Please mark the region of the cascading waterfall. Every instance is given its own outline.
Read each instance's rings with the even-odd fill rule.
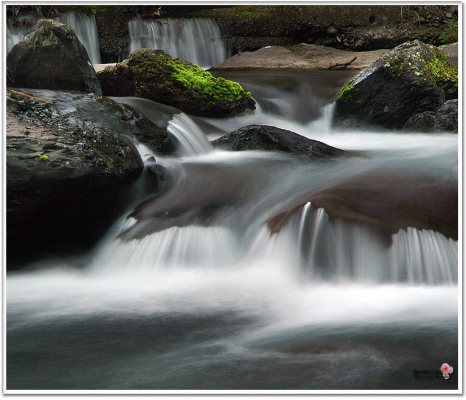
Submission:
[[[100,64],[101,60],[97,28],[95,18],[94,16],[88,16],[78,12],[71,11],[60,15],[56,20],[73,28],[78,38],[87,50],[89,58],[92,64]]]
[[[183,113],[179,113],[174,115],[172,120],[169,121],[167,130],[178,140],[181,146],[180,152],[184,155],[198,155],[205,154],[213,150],[213,146],[209,141],[204,134],[193,120]]]
[[[207,69],[224,61],[227,57],[227,52],[226,47],[222,39],[219,28],[213,20],[204,18],[195,18],[191,19],[161,19],[154,21],[145,21],[140,19],[136,19],[128,22],[130,37],[130,52],[143,48],[160,49],[173,56],[190,62],[199,65],[202,69]]]
[[[101,63],[97,29],[94,15],[88,17],[80,12],[70,11],[52,19],[56,21],[67,25],[73,28],[78,38],[87,50],[91,63],[96,64]],[[7,27],[7,44],[6,49],[8,54],[15,44],[32,36],[38,24],[33,24],[31,25],[23,25],[20,30],[18,27]]]
[[[291,230],[294,240],[299,245],[297,250],[302,256],[302,266],[310,280],[315,279],[335,281],[349,280],[362,282],[385,283],[405,282],[411,284],[424,284],[435,285],[456,283],[458,272],[458,242],[432,231],[409,228],[391,236],[393,242],[388,248],[374,232],[366,228],[349,224],[338,220],[330,222],[329,218],[323,209],[313,209],[310,202],[301,208],[300,214],[290,221],[285,229]]]

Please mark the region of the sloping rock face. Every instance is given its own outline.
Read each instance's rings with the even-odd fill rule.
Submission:
[[[259,125],[251,125],[239,129],[219,138],[211,143],[215,146],[222,149],[235,151],[254,150],[262,150],[279,151],[307,157],[313,159],[325,159],[349,155],[349,153],[343,150],[335,148],[324,143],[306,138],[290,131],[271,126]]]
[[[7,56],[7,85],[14,87],[66,90],[75,90],[87,93],[102,94],[99,82],[86,50],[71,27],[49,20],[44,19],[38,22],[36,31],[32,37],[15,45]]]
[[[458,240],[458,185],[440,183],[428,177],[416,177],[400,174],[396,177],[389,173],[381,173],[352,178],[323,190],[310,194],[295,202],[269,219],[268,226],[272,233],[278,232],[287,221],[294,215],[309,201],[316,208],[323,208],[330,217],[373,229],[376,234],[384,236],[387,242],[391,242],[391,235],[409,227],[433,230],[455,240]]]
[[[446,100],[457,98],[458,82],[458,72],[456,68],[449,60],[447,55],[434,46],[430,46],[417,41],[402,44],[384,55],[372,65],[362,71],[353,79],[340,89],[336,104],[334,123],[337,126],[354,126],[375,125],[383,128],[394,129],[399,129],[403,127],[409,118],[415,114],[430,111],[435,113]]]
[[[53,91],[22,89],[29,94],[53,103],[51,104],[36,100],[8,91],[6,141],[7,233],[8,268],[13,270],[29,259],[36,259],[41,256],[56,255],[87,250],[99,240],[131,200],[131,188],[143,171],[143,164],[137,149],[125,135],[150,134],[157,136],[157,127],[133,110],[101,96]],[[160,133],[160,143],[167,139]]]
[[[98,73],[98,77],[105,95],[112,96],[137,96],[175,107],[192,115],[210,117],[227,117],[241,114],[248,110],[255,110],[255,101],[251,98],[251,94],[245,91],[238,83],[220,78],[214,78],[210,73],[191,63],[172,57],[161,50],[139,49],[132,53],[128,60],[106,69]]]

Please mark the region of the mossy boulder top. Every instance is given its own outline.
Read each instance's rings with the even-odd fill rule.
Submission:
[[[239,83],[220,78],[216,78],[196,65],[171,56],[161,50],[144,49],[137,50],[131,54],[128,60],[106,69],[97,74],[104,94],[108,96],[138,96],[178,108],[183,111],[197,116],[214,117],[227,117],[241,114],[248,110],[255,110],[255,102],[252,98],[250,93],[245,91]]]
[[[101,89],[94,69],[89,59],[87,51],[76,35],[75,31],[69,26],[46,19],[39,21],[34,35],[30,38],[16,44],[9,53],[7,57],[7,77],[9,86],[27,88],[62,90],[76,90],[80,92],[101,94]]]
[[[402,128],[410,117],[415,114],[427,111],[436,111],[447,100],[457,98],[458,82],[458,70],[449,60],[446,54],[434,46],[427,45],[417,40],[403,44],[385,54],[370,66],[359,73],[347,84],[340,89],[336,103],[336,110],[334,124],[339,125],[356,125],[367,124],[376,125],[386,128]]]

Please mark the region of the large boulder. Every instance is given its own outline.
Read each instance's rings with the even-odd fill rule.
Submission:
[[[246,91],[236,82],[214,77],[208,72],[195,65],[177,58],[172,57],[161,50],[139,49],[132,53],[128,60],[105,69],[97,74],[104,94],[110,96],[137,96],[175,107],[190,114],[208,117],[225,117],[238,115],[255,108],[255,103],[250,93]]]
[[[67,93],[67,92],[24,89],[28,94],[53,104],[20,95],[8,90],[6,141],[7,233],[8,269],[15,268],[25,261],[47,255],[56,255],[88,249],[103,235],[131,200],[131,188],[143,171],[143,163],[134,143],[127,137],[132,135],[147,136],[151,131],[153,136],[160,136],[161,149],[168,136],[159,128],[128,107],[116,103],[110,99],[92,94]],[[151,180],[164,180],[163,176],[154,176]]]
[[[34,36],[15,45],[7,56],[7,86],[44,89],[75,90],[87,93],[102,94],[101,88],[85,47],[79,40],[71,27],[47,19],[39,20]]]
[[[458,83],[458,70],[449,60],[446,54],[434,46],[424,44],[416,40],[402,44],[384,55],[369,67],[363,70],[340,89],[336,103],[334,124],[338,126],[349,126],[373,125],[390,129],[401,129],[413,114],[427,112],[436,112],[445,101],[457,97]]]
[[[312,159],[326,159],[348,155],[349,153],[343,150],[327,145],[324,143],[304,137],[293,132],[272,126],[260,125],[249,125],[223,136],[212,142],[215,147],[227,150],[237,151],[252,150],[262,150],[279,151],[302,156]]]

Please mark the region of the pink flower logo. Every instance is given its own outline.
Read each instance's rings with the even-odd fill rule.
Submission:
[[[452,367],[446,363],[445,363],[441,366],[440,371],[442,372],[445,379],[449,379],[451,373],[453,373],[453,367]]]

